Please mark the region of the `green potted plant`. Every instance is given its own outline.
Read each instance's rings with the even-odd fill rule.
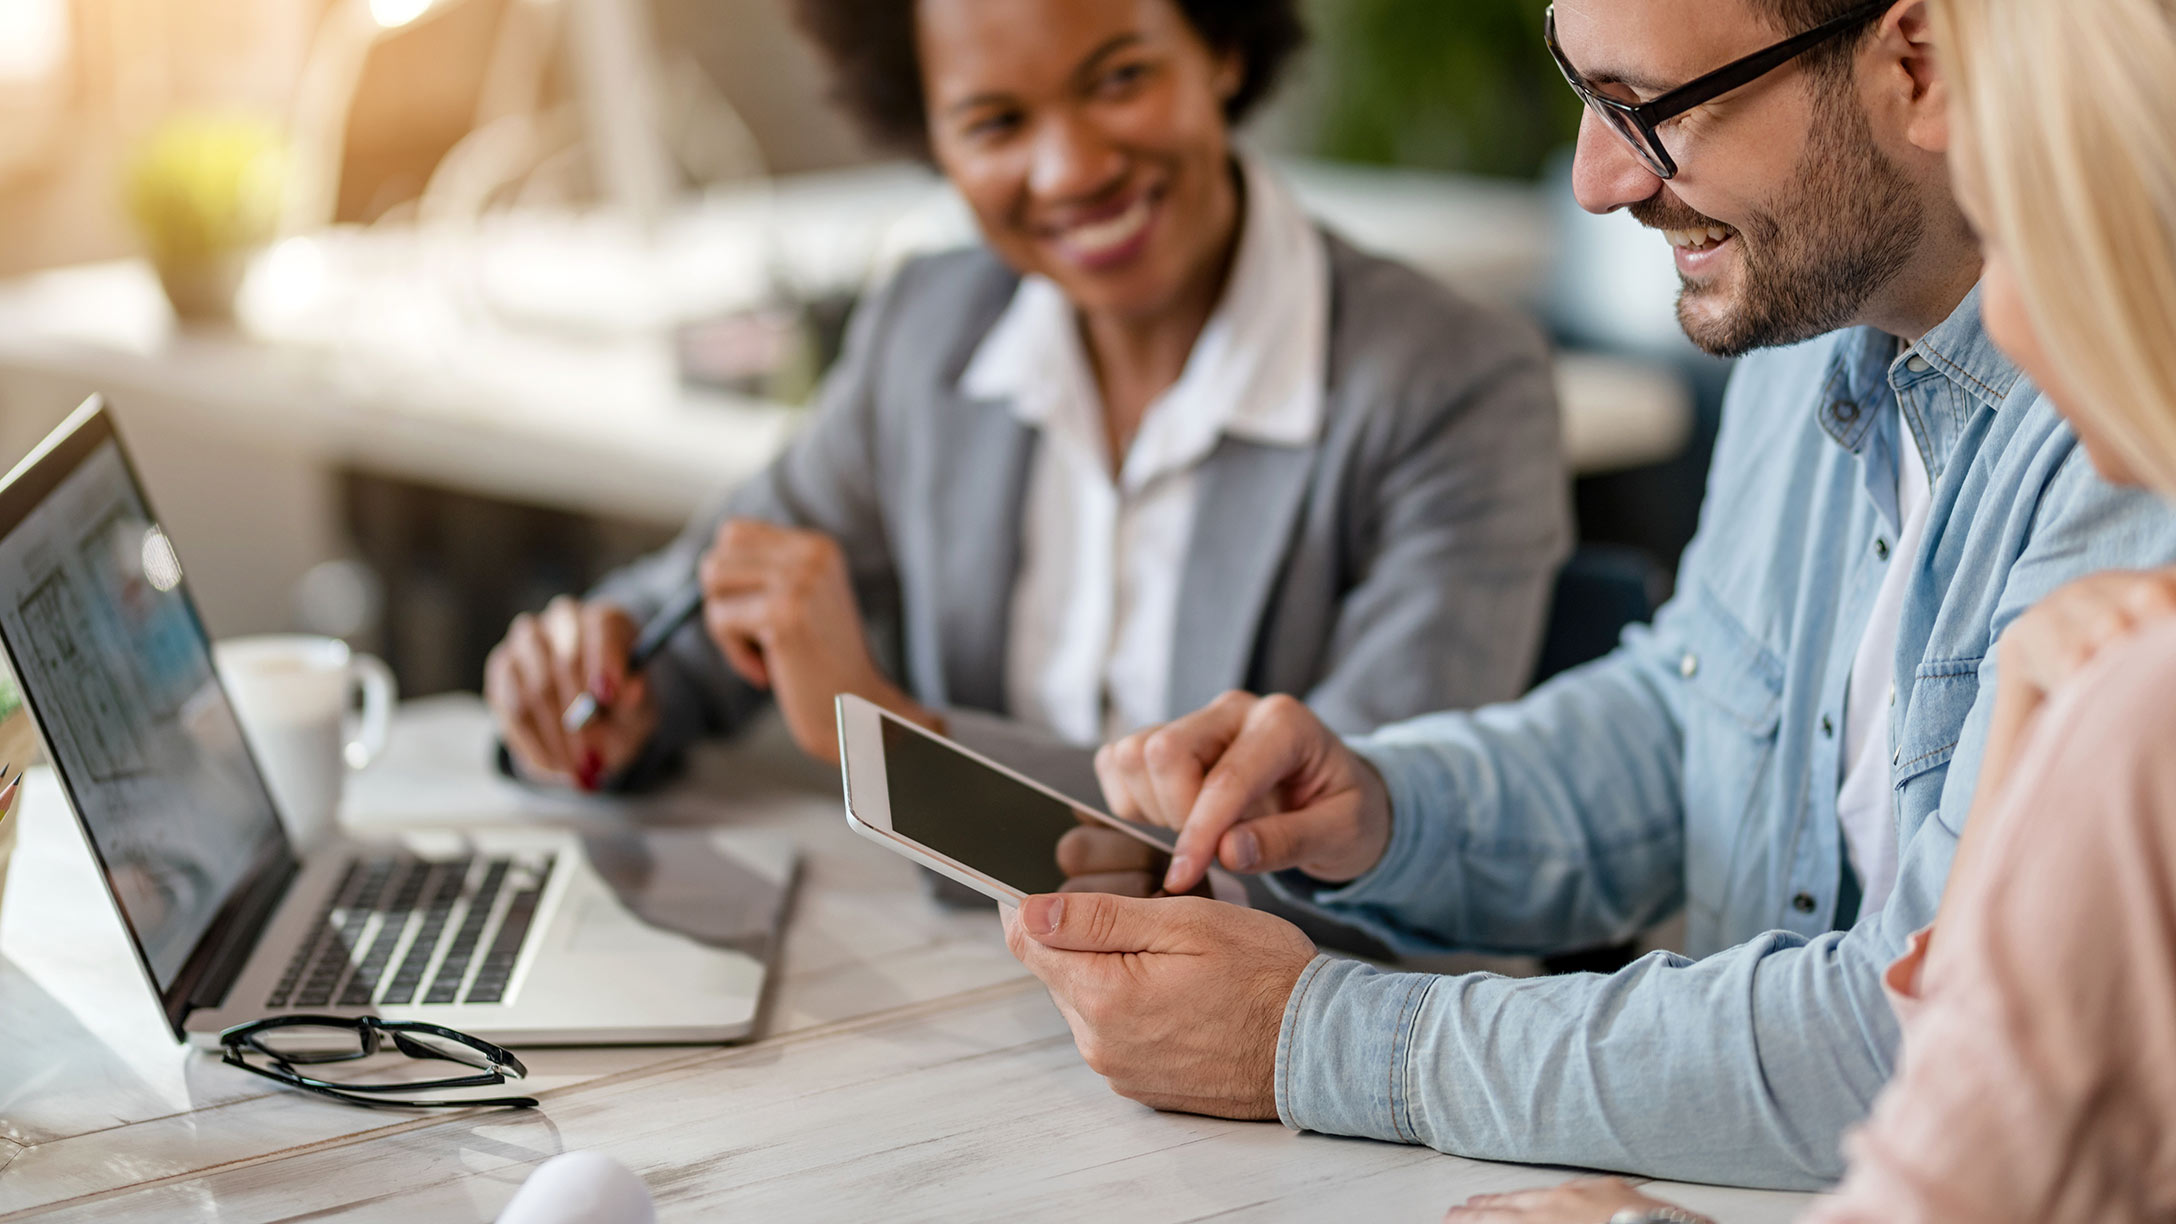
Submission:
[[[1312,93],[1317,100],[1311,142],[1320,154],[1334,159],[1524,178],[1538,177],[1552,153],[1576,135],[1580,106],[1563,82],[1543,43],[1543,0],[1311,0],[1309,17],[1317,48]]]
[[[275,124],[249,116],[183,115],[164,121],[149,134],[130,160],[125,177],[127,207],[177,315],[186,319],[229,318],[250,254],[274,237],[279,227],[286,173],[285,141]]]

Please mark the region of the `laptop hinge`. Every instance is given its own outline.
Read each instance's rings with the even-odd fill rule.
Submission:
[[[227,994],[246,966],[278,907],[299,873],[300,865],[294,857],[283,854],[269,878],[245,890],[229,921],[215,924],[224,928],[221,939],[190,992],[184,1013],[199,1008],[216,1008],[223,1005]]]

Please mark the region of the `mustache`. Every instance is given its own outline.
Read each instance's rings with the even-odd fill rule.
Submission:
[[[1632,205],[1628,210],[1634,219],[1647,228],[1662,230],[1698,230],[1717,227],[1735,230],[1736,228],[1704,215],[1674,199],[1659,195]]]

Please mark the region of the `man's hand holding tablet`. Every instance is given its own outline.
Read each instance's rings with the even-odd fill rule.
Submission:
[[[1164,850],[1149,837],[849,697],[841,697],[838,711],[850,823],[866,835],[1002,901],[1009,948],[1050,990],[1086,1061],[1120,1094],[1155,1107],[1246,1119],[1274,1119],[1276,1047],[1287,999],[1316,954],[1312,942],[1293,925],[1273,915],[1194,896],[1137,897],[1079,890],[1093,885],[1130,893],[1151,887]],[[1282,792],[1311,800],[1302,829],[1334,819],[1337,804],[1359,812],[1373,772],[1346,753],[1353,766],[1343,777],[1326,771]],[[1191,757],[1206,764],[1191,789],[1198,794],[1214,784],[1218,753]],[[1245,732],[1245,712],[1228,699],[1218,705]],[[1269,719],[1255,733],[1290,734],[1282,719]],[[1157,811],[1184,811],[1181,787]],[[1128,756],[1157,760],[1174,743]],[[1205,851],[1188,887],[1199,886],[1207,861]],[[1223,742],[1236,749],[1246,736],[1233,732]]]
[[[1134,898],[1087,893],[1031,896],[1005,916],[1006,940],[1014,955],[1047,986],[1086,1063],[1119,1094],[1155,1108],[1242,1119],[1274,1119],[1276,1050],[1286,1001],[1317,950],[1295,926],[1276,916],[1198,897]]]

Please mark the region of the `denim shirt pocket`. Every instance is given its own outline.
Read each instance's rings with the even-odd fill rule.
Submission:
[[[1896,733],[1892,780],[1897,793],[1897,811],[1906,834],[1939,805],[1948,767],[1956,753],[1966,719],[1978,699],[1983,658],[1930,661],[1916,668],[1913,686]]]
[[[1780,655],[1768,648],[1705,587],[1698,587],[1686,603],[1680,623],[1678,678],[1690,695],[1680,706],[1684,723],[1683,776],[1687,902],[1697,915],[1712,919],[1723,912],[1732,875],[1731,856],[1773,764],[1783,698],[1784,666]]]

